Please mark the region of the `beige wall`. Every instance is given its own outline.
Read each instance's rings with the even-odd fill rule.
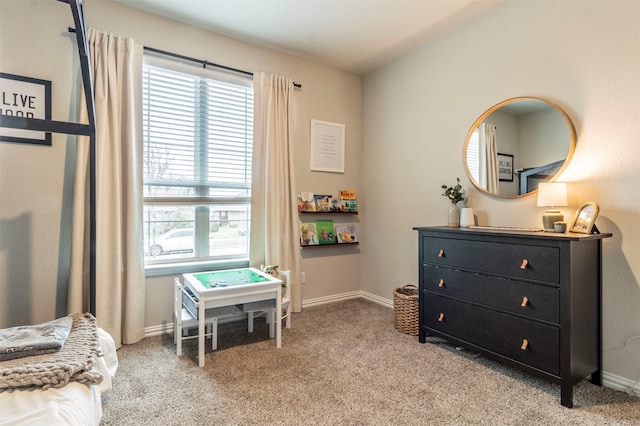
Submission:
[[[75,137],[54,134],[52,147],[15,144],[0,142],[0,328],[18,324],[48,320],[65,313],[70,243],[68,235],[70,231],[71,185],[72,175],[65,166],[73,155]],[[70,99],[74,97],[71,75],[71,67],[75,60],[70,39],[61,35],[72,22],[68,4],[46,1],[32,2],[0,1],[0,71],[52,81],[52,119],[66,121],[71,113]]]
[[[209,32],[127,7],[109,0],[86,0],[85,7],[87,26],[131,37],[141,44],[249,71],[262,70],[291,77],[303,87],[295,93],[296,174],[299,189],[320,193],[336,193],[340,189],[358,189],[361,166],[361,78],[355,75],[213,34]],[[0,143],[0,327],[43,321],[66,313],[66,286],[68,275],[70,212],[75,142],[59,135],[54,138],[53,147],[40,147]],[[65,121],[74,118],[75,97],[72,91],[77,53],[66,29],[73,24],[68,5],[52,0],[0,0],[0,71],[51,80],[53,89],[53,119]],[[336,294],[356,291],[359,287],[360,255],[357,249],[330,248],[315,252],[308,250],[303,253],[302,270],[306,272],[306,282],[302,288],[302,300],[321,300]],[[346,124],[346,170],[344,174],[309,172],[309,139],[311,118]],[[171,321],[171,277],[147,279],[146,327],[152,327]]]
[[[639,187],[640,135],[640,1],[622,1],[521,1],[503,3],[480,17],[412,51],[403,57],[365,77],[363,86],[364,136],[362,195],[367,214],[363,226],[367,241],[362,247],[363,256],[361,281],[363,290],[382,296],[389,296],[394,286],[417,282],[417,236],[412,226],[446,225],[448,201],[440,195],[442,184],[452,185],[458,175],[469,195],[469,206],[474,208],[481,225],[540,226],[541,208],[536,207],[535,196],[519,200],[499,200],[482,195],[472,187],[463,170],[461,151],[466,134],[476,118],[489,107],[505,99],[518,96],[536,96],[546,98],[562,106],[574,122],[578,137],[575,155],[561,179],[568,182],[570,208],[563,209],[566,219],[571,220],[578,205],[594,199],[600,206],[599,228],[615,236],[604,241],[604,367],[610,378],[627,378],[630,384],[640,378],[640,339],[626,340],[640,334],[640,226],[640,191]]]

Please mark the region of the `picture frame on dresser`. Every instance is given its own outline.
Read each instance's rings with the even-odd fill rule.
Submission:
[[[593,202],[587,202],[576,211],[574,218],[569,229],[570,232],[587,234],[598,233],[597,227],[595,227],[595,221],[599,212],[599,207],[597,203]]]

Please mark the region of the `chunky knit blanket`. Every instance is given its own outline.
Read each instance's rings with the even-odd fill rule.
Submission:
[[[75,313],[70,315],[72,322],[71,330],[62,348],[57,352],[46,354],[26,357],[0,362],[0,393],[5,391],[37,389],[60,388],[71,382],[77,382],[87,384],[99,384],[103,378],[96,368],[97,357],[102,355],[99,344],[96,320],[90,313]]]

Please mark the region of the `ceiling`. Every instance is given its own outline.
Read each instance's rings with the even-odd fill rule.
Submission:
[[[410,49],[484,12],[504,0],[115,0],[132,7],[152,12],[234,38],[283,52],[357,74],[364,74],[384,64]]]

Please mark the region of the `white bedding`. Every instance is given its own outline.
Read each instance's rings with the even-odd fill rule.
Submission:
[[[113,339],[106,331],[98,328],[98,334],[102,351],[104,356],[97,359],[97,368],[104,378],[100,385],[88,385],[72,382],[61,388],[57,389],[18,391],[0,393],[0,425],[4,426],[15,425],[48,425],[99,425],[102,415],[101,395],[105,394],[111,390],[112,378],[115,374],[118,366],[117,356]]]

